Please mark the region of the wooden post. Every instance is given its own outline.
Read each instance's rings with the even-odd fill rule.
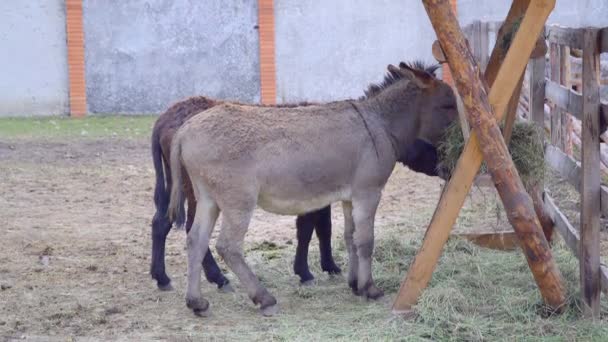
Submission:
[[[518,236],[525,251],[531,268],[547,304],[557,310],[563,305],[565,298],[561,277],[552,259],[547,242],[540,230],[529,196],[522,190],[523,186],[513,166],[495,121],[487,116],[491,114],[490,105],[494,107],[497,119],[501,118],[546,20],[555,5],[555,0],[534,0],[534,6],[528,6],[529,1],[515,0],[504,25],[513,27],[513,23],[525,10],[525,16],[506,56],[504,65],[499,68],[504,52],[494,49],[486,73],[487,83],[494,83],[489,96],[489,101],[481,80],[479,71],[471,57],[455,18],[446,5],[446,0],[422,0],[452,67],[453,74],[470,116],[475,120],[475,130],[466,144],[455,171],[447,185],[438,205],[419,252],[413,262],[396,298],[393,308],[396,312],[410,309],[428,283],[452,227],[482,161],[480,142],[484,142],[484,154],[513,225],[518,231]],[[497,167],[497,163],[510,164],[507,168]],[[506,31],[503,25],[498,36]],[[465,80],[472,80],[472,85]],[[479,141],[477,133],[481,133]]]
[[[550,138],[551,144],[557,147],[562,150],[564,150],[562,135],[561,121],[562,113],[562,109],[556,105],[554,103],[551,110],[551,121]],[[550,80],[558,84],[560,83],[560,54],[559,45],[552,43],[550,45]]]
[[[536,123],[541,130],[544,131],[545,123],[544,109],[545,97],[545,71],[546,63],[545,56],[532,59],[529,64],[529,105],[530,117],[534,123]]]
[[[567,111],[562,111],[560,120],[561,120],[560,128],[561,127],[562,146],[566,154],[572,156],[573,152],[572,137],[573,129],[571,116]],[[570,48],[567,46],[560,46],[559,55],[560,81],[559,79],[560,84],[565,86],[568,89],[570,89],[570,75],[571,71],[570,60]]]
[[[599,142],[599,111],[600,107],[599,90],[599,73],[600,67],[599,58],[598,29],[585,29],[583,35],[583,66],[582,77],[583,109],[582,132],[582,162],[583,170],[581,196],[581,215],[580,264],[581,286],[583,294],[584,310],[586,316],[600,319],[600,236],[599,232],[600,222],[600,200],[601,196]]]
[[[479,62],[481,66],[482,71],[485,71],[488,63],[489,57],[489,24],[486,22],[482,22],[480,25],[480,35],[479,40],[481,55]]]

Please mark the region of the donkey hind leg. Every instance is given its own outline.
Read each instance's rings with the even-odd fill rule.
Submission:
[[[214,283],[217,285],[220,292],[234,292],[227,278],[223,275],[212,254],[211,249],[208,250],[203,259],[202,264],[203,270],[206,278],[210,283]],[[186,232],[189,232],[193,224],[196,212],[197,201],[194,195],[192,184],[189,180],[184,182],[184,191],[187,197],[188,202],[186,224]]]
[[[209,239],[219,213],[219,209],[217,205],[209,196],[205,191],[198,191],[199,194],[194,222],[187,236],[188,258],[188,284],[186,298],[186,303],[188,308],[192,309],[195,314],[199,316],[206,316],[210,304],[202,296],[200,285],[201,285],[201,274],[203,258],[209,249]]]
[[[152,256],[150,272],[152,278],[157,281],[157,287],[161,290],[165,291],[172,290],[171,280],[166,273],[165,266],[165,250],[166,238],[171,228],[171,223],[169,220],[166,212],[157,211],[153,218],[152,225]]]
[[[355,226],[354,241],[358,258],[357,289],[358,294],[366,297],[370,299],[376,299],[383,296],[383,291],[376,287],[372,278],[372,259],[374,244],[374,220],[376,211],[380,198],[380,192],[376,194],[369,194],[353,200],[353,217]]]
[[[319,241],[320,257],[320,261],[322,270],[331,274],[340,274],[341,270],[335,263],[332,255],[331,242],[332,227],[331,216],[331,206],[328,206],[317,211],[317,216],[315,228],[315,231]]]
[[[202,265],[205,276],[208,281],[217,285],[219,291],[223,293],[230,293],[234,291],[229,281],[223,274],[211,252],[211,248],[209,248],[203,259]]]
[[[297,246],[294,264],[294,271],[300,278],[300,283],[304,285],[312,284],[314,277],[310,272],[308,262],[308,256],[309,244],[311,240],[315,223],[315,213],[309,213],[297,217],[296,221],[297,235]]]
[[[351,201],[343,201],[342,204],[344,216],[344,235],[345,243],[348,254],[348,277],[347,275],[348,284],[354,293],[358,294],[357,288],[358,280],[358,259],[356,247],[354,240],[354,235],[355,227],[352,214],[353,209]]]
[[[262,314],[266,316],[272,316],[278,312],[278,306],[276,300],[260,282],[257,277],[246,263],[243,254],[243,243],[246,232],[255,207],[255,201],[254,205],[245,210],[241,209],[222,209],[223,215],[221,229],[216,246],[219,253],[232,271],[234,272],[247,291],[249,296],[255,304],[260,304]]]

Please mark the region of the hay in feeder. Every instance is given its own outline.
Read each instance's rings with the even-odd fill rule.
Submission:
[[[543,137],[542,132],[532,123],[522,122],[518,122],[514,125],[509,149],[514,163],[524,184],[529,184],[536,183],[543,180],[545,172]],[[457,162],[464,148],[465,143],[459,123],[457,121],[447,129],[438,147],[438,152],[440,164],[440,168],[452,175]],[[487,172],[487,168],[484,161],[479,172],[483,173]]]

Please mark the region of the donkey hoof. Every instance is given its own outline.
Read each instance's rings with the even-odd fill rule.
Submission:
[[[206,300],[202,298],[195,298],[193,299],[187,299],[186,301],[187,307],[191,309],[195,315],[199,316],[200,317],[207,317],[209,314],[209,302]]]
[[[174,289],[170,282],[166,284],[157,284],[158,289],[161,291],[173,291]]]
[[[231,283],[225,283],[225,284],[217,288],[220,293],[234,293],[235,291],[231,285],[229,284]]]
[[[384,292],[380,289],[374,285],[370,285],[366,291],[366,294],[365,294],[368,299],[376,300],[384,295]]]
[[[314,285],[315,283],[314,279],[310,279],[308,280],[299,282],[301,283],[299,284],[303,287],[309,287]]]
[[[322,266],[322,270],[326,272],[331,275],[334,275],[339,274],[342,272],[340,268],[336,265],[334,264],[333,264],[326,266]]]
[[[277,303],[264,307],[261,308],[261,312],[263,316],[267,317],[271,317],[275,315],[279,312],[279,307]]]

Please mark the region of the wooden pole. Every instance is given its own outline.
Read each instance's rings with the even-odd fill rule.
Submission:
[[[599,232],[600,222],[600,202],[601,194],[599,140],[599,111],[600,107],[599,90],[599,60],[598,29],[585,29],[583,35],[583,70],[582,79],[583,109],[582,132],[582,160],[583,170],[581,196],[581,213],[580,266],[581,286],[583,294],[584,312],[586,316],[600,319],[600,236]]]
[[[490,103],[495,109],[498,118],[502,118],[506,107],[546,20],[555,4],[555,0],[536,0],[528,7],[529,1],[515,0],[509,15],[516,13],[513,8],[528,8],[505,59],[504,65],[499,69],[500,54],[504,56],[504,52],[493,52],[486,74],[490,80],[498,79],[488,96],[481,80],[479,70],[472,59],[455,17],[446,5],[446,0],[423,0],[444,51],[450,62],[456,83],[463,96],[464,103],[468,113],[475,122],[475,129],[465,147],[452,178],[448,183],[425,236],[422,247],[411,267],[395,301],[393,308],[397,312],[410,309],[428,283],[443,247],[482,161],[480,142],[484,144],[484,154],[512,224],[516,230],[544,299],[554,309],[558,311],[566,300],[560,274],[553,261],[548,244],[542,233],[529,196],[525,192],[510,158],[499,130],[491,115]]]

